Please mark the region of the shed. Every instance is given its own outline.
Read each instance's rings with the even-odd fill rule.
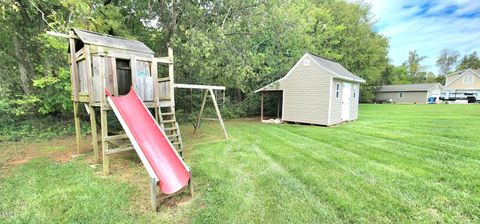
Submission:
[[[376,101],[379,102],[405,103],[424,104],[428,102],[428,98],[433,97],[438,98],[443,90],[443,86],[439,83],[421,83],[419,84],[411,84],[391,85],[387,85],[381,86],[376,95]]]
[[[261,116],[263,121],[264,97],[265,93],[273,93],[279,95],[278,112],[277,116],[284,121],[293,122],[315,124],[328,126],[338,124],[347,121],[357,120],[358,114],[358,108],[360,83],[365,83],[365,80],[351,73],[340,64],[309,53],[305,53],[290,70],[284,77],[255,91],[255,93],[261,93]]]

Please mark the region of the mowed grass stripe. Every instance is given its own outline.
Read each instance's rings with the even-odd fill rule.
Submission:
[[[373,195],[373,190],[368,191],[369,181],[364,181],[365,177],[358,177],[353,175],[354,181],[342,181],[352,177],[346,168],[342,168],[341,160],[329,162],[322,166],[312,156],[301,149],[295,152],[296,147],[289,141],[282,138],[288,137],[284,135],[269,134],[269,137],[261,136],[263,140],[257,143],[264,152],[273,158],[293,175],[311,188],[318,197],[322,198],[332,204],[342,218],[352,221],[358,221],[357,217],[362,216],[363,207],[368,207],[368,200],[381,202],[385,205],[377,207],[376,214],[372,215],[368,220],[385,221],[392,221],[381,215],[381,210],[385,209],[395,213],[394,209],[386,209],[389,207],[398,203],[389,200],[385,197],[381,200],[377,200],[378,190]],[[276,143],[284,147],[271,148],[263,141],[270,142],[269,138],[273,138]],[[367,198],[367,200],[359,203],[351,203],[357,197]],[[330,185],[338,185],[343,188],[329,188]],[[265,134],[264,130],[259,130],[254,133],[260,133]],[[286,151],[279,151],[289,145]],[[409,209],[405,205],[403,209]],[[399,208],[398,204],[395,208]]]

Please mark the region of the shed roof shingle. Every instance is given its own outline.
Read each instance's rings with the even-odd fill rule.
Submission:
[[[439,84],[440,83],[421,83],[419,84],[412,84],[392,85],[385,85],[380,88],[379,92],[388,92],[407,91],[405,92],[412,91],[427,91],[431,89],[435,86]]]
[[[320,57],[316,55],[309,53],[308,53],[319,65],[327,69],[336,75],[337,77],[359,82],[366,82],[365,80],[353,74],[345,68],[340,64]]]
[[[73,28],[75,34],[79,37],[82,42],[95,45],[115,48],[120,49],[146,53],[151,54],[155,53],[143,43],[139,41],[135,40],[130,40],[112,36],[102,34],[89,31],[83,30],[77,28]]]

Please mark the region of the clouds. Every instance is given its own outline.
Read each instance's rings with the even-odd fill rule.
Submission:
[[[438,69],[435,65],[436,58],[441,50],[445,48],[450,48],[458,51],[463,55],[475,51],[480,51],[480,0],[424,0],[420,1],[408,0],[387,1],[383,0],[366,0],[366,2],[371,4],[374,17],[378,21],[376,25],[376,29],[390,40],[390,50],[389,55],[393,63],[398,65],[407,59],[409,50],[417,50],[419,54],[427,56],[424,62],[428,70],[437,73]]]

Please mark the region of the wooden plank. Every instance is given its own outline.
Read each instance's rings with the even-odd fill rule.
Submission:
[[[81,49],[75,53],[76,58],[78,58],[82,55],[83,55],[85,47]]]
[[[85,63],[86,69],[85,67],[87,79],[87,90],[89,97],[89,103],[93,103],[93,83],[92,66],[92,62],[90,52],[90,45],[85,45],[84,47]]]
[[[79,106],[80,103],[77,101],[78,102],[73,102],[74,118],[75,127],[76,137],[77,155],[81,154],[80,153],[81,145],[81,131],[80,127]]]
[[[127,147],[122,147],[118,148],[110,149],[106,151],[106,155],[109,155],[122,152],[129,151],[134,149],[133,146],[125,146]]]
[[[95,112],[94,107],[91,106],[91,104],[89,104],[90,118],[91,129],[92,137],[92,144],[94,152],[95,162],[98,163],[100,159],[99,156],[100,158],[98,147],[98,135],[96,123],[96,116]]]
[[[116,96],[118,96],[118,78],[117,71],[116,60],[115,58],[111,58],[110,62],[111,64],[112,73],[113,77],[113,84],[114,82],[113,89],[113,94]]]
[[[221,116],[219,108],[217,104],[216,98],[214,93],[212,89],[207,90],[209,91],[215,108],[219,121],[224,133],[225,137],[225,139],[228,139],[228,134],[224,124],[224,122]]]
[[[202,90],[203,94],[203,97],[201,106],[197,119],[196,124],[194,128],[194,134],[195,134],[197,129],[198,129],[200,124],[201,118],[204,108],[208,94],[207,90]]]
[[[187,84],[179,84],[175,83],[174,86],[176,88],[194,89],[198,89],[209,90],[209,89],[214,90],[224,90],[227,88],[224,86],[217,86],[205,85]]]
[[[173,62],[170,57],[157,57],[153,59],[158,63],[164,64],[168,64],[173,63]]]
[[[52,36],[64,38],[78,39],[80,38],[76,35],[71,33],[73,33],[74,32],[69,32],[69,34],[65,34],[52,31],[46,31],[47,34]]]
[[[122,135],[118,135],[108,136],[104,139],[107,141],[122,139],[125,139],[129,137],[125,134],[120,134]]]
[[[263,112],[264,98],[264,93],[262,90],[261,95],[261,122],[263,119]]]
[[[102,145],[103,173],[105,176],[110,174],[110,169],[109,171],[110,166],[109,161],[109,157],[107,153],[108,151],[108,143],[106,140],[106,139],[108,136],[107,116],[107,112],[106,110],[102,110],[100,111],[101,115],[101,121]]]
[[[105,65],[104,63],[104,68],[105,70],[107,87],[108,89],[111,93],[115,91],[115,86],[118,84],[114,82],[114,77],[113,73],[112,60],[114,60],[114,58],[110,57],[104,57]]]
[[[151,192],[151,196],[150,201],[151,199],[151,205],[154,211],[157,212],[158,206],[157,207],[158,191],[158,183],[156,179],[155,178],[151,178],[150,187]]]
[[[70,51],[70,63],[71,77],[72,93],[74,100],[74,101],[78,101],[79,88],[78,79],[78,71],[75,54],[76,49],[75,44],[75,40],[72,38],[69,39]],[[70,35],[74,35],[73,31],[70,31],[69,33]]]
[[[173,89],[174,79],[174,61],[173,48],[169,47],[168,50],[168,58],[170,59],[171,63],[168,64],[170,81],[169,84],[170,82],[169,89],[170,87],[170,92],[169,97],[170,95],[171,100],[175,106],[174,87]]]
[[[131,58],[130,64],[131,70],[132,81],[132,85],[135,90],[139,90],[136,87],[137,70],[136,61],[136,55],[132,55]]]

